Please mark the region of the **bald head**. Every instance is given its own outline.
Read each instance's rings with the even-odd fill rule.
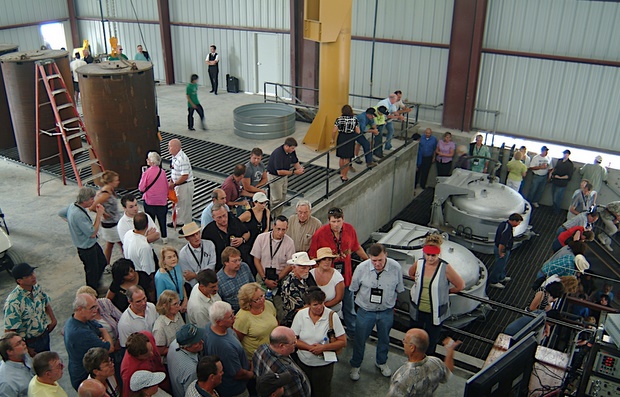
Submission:
[[[414,346],[418,352],[425,353],[428,348],[429,342],[429,337],[426,331],[422,329],[414,328],[406,332],[404,341]]]
[[[212,199],[214,203],[225,204],[226,204],[226,193],[223,189],[219,188],[217,188],[213,190],[212,195]]]
[[[169,141],[168,148],[171,155],[175,156],[180,151],[181,147],[181,141],[178,139],[174,138]]]
[[[276,344],[289,342],[293,339],[295,339],[295,335],[293,330],[287,327],[281,326],[277,326],[279,327],[274,328],[270,335],[270,344]]]
[[[106,389],[104,385],[97,380],[91,379],[87,379],[81,383],[78,389],[78,397],[106,397]]]

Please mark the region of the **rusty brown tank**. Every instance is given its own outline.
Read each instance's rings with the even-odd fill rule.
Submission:
[[[10,116],[7,97],[4,82],[3,75],[0,71],[0,149],[6,149],[15,147],[16,143],[15,144],[14,132]],[[18,46],[14,44],[0,44],[0,56],[8,53],[17,52]]]
[[[20,160],[28,164],[36,165],[36,127],[35,78],[35,62],[47,59],[54,59],[58,66],[71,97],[73,97],[72,75],[70,70],[68,52],[60,50],[38,50],[34,51],[15,52],[3,55],[0,58],[7,96]],[[48,158],[58,153],[58,145],[56,137],[41,135],[41,158]],[[41,128],[47,130],[53,129],[56,124],[51,106],[42,106],[40,110]],[[39,80],[39,103],[44,103],[49,101],[43,82]],[[59,161],[58,156],[45,163],[54,163]]]
[[[84,122],[93,146],[101,163],[106,170],[116,171],[120,177],[120,187],[126,189],[137,188],[141,175],[141,167],[146,164],[146,157],[149,151],[160,151],[157,122],[155,85],[152,63],[144,61],[107,61],[102,63],[85,65],[77,69],[82,102]]]

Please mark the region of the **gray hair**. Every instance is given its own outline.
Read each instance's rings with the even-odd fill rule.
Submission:
[[[89,200],[94,197],[95,197],[96,193],[95,189],[94,189],[90,187],[83,187],[79,189],[79,191],[76,200],[77,203],[83,203]]]
[[[72,305],[73,311],[77,311],[78,309],[87,307],[88,306],[88,302],[87,297],[90,297],[91,295],[84,293],[80,294],[77,294],[75,298]]]
[[[226,209],[226,208],[223,204],[219,203],[216,203],[212,206],[211,211],[212,214],[217,211],[223,208]]]
[[[307,206],[309,209],[310,210],[312,209],[312,205],[311,205],[310,201],[303,199],[301,200],[299,200],[296,205],[296,209],[302,206]]]
[[[159,166],[161,163],[161,156],[156,152],[152,151],[148,153],[147,157],[151,163],[152,163]]]
[[[232,306],[228,303],[224,301],[215,301],[209,309],[209,318],[212,324],[225,318],[226,314],[233,311]]]

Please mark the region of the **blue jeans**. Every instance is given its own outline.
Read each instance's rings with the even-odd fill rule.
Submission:
[[[508,260],[510,255],[510,251],[506,250],[504,257],[500,258],[499,254],[499,250],[496,245],[494,248],[495,261],[493,269],[489,277],[489,283],[494,284],[502,281],[506,276],[506,268]]]
[[[365,134],[359,134],[357,138],[356,137],[356,142],[360,144],[365,154],[365,161],[367,164],[372,162],[373,160],[372,153],[370,150],[370,143],[364,135]]]
[[[387,134],[385,146],[385,149],[388,150],[392,149],[391,141],[394,134],[394,122],[387,122],[386,124]]]
[[[532,174],[532,182],[530,186],[530,189],[528,193],[528,201],[531,203],[538,203],[540,200],[544,191],[545,186],[547,179],[547,175],[539,176],[541,175]]]
[[[353,336],[356,331],[356,318],[357,316],[355,311],[354,296],[353,292],[348,288],[350,287],[345,287],[342,302],[342,309],[344,320],[344,324],[346,328],[346,331],[349,336]]]
[[[376,364],[381,365],[387,363],[387,356],[389,348],[389,333],[393,323],[393,317],[394,313],[393,309],[389,309],[381,311],[373,312],[359,308],[357,313],[356,330],[354,341],[354,348],[353,355],[350,361],[351,366],[356,368],[360,367],[364,356],[366,342],[376,324],[378,338],[376,350]]]
[[[553,207],[555,212],[558,213],[562,210],[561,209],[562,200],[567,186],[561,187],[554,184],[552,186],[553,203]]]
[[[48,351],[50,351],[50,337],[49,333],[46,329],[42,334],[35,338],[25,340],[27,347],[33,350],[37,353]]]

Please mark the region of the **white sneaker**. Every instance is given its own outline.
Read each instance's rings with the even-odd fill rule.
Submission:
[[[376,367],[380,369],[383,376],[388,377],[389,377],[392,375],[392,371],[388,365],[386,364],[380,364],[382,365],[375,363]]]
[[[350,371],[350,376],[351,380],[356,381],[360,379],[360,367],[352,367]]]
[[[531,204],[533,205],[532,206],[535,208],[539,208],[539,204],[536,202]]]
[[[502,280],[501,279],[502,284],[503,282],[507,282],[511,281],[511,277],[507,276]]]
[[[505,287],[504,285],[499,282],[497,283],[495,283],[489,284],[490,287],[500,289],[504,289]]]
[[[613,249],[610,244],[606,244],[608,245],[605,245],[605,247],[608,251],[613,252]]]
[[[104,274],[111,274],[112,267],[109,263],[104,269]]]

